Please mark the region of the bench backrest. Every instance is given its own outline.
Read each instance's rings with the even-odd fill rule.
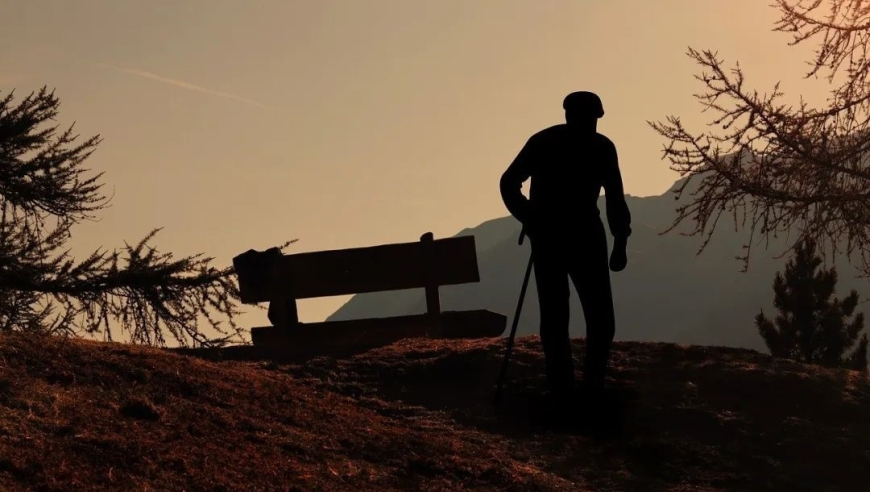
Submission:
[[[378,246],[283,255],[276,249],[271,250],[272,257],[253,262],[242,258],[252,253],[265,254],[251,251],[233,259],[238,277],[242,303],[268,302],[277,299],[301,299],[426,287],[428,291],[437,286],[476,282],[480,281],[474,237],[468,236],[433,240],[431,233],[426,233],[419,242],[391,244]]]

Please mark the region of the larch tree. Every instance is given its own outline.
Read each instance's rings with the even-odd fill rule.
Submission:
[[[60,132],[53,122],[58,113],[60,99],[43,87],[15,103],[14,92],[0,98],[0,332],[19,331],[58,335],[101,335],[108,340],[113,340],[113,329],[117,328],[128,335],[132,343],[164,345],[170,338],[181,345],[217,346],[234,341],[245,341],[244,331],[234,322],[239,314],[239,295],[232,267],[219,268],[212,265],[213,258],[197,255],[176,259],[169,253],[162,253],[147,244],[160,229],[154,229],[135,245],[127,245],[119,251],[98,250],[78,262],[65,247],[76,224],[92,218],[110,202],[101,192],[100,173],[91,173],[83,164],[101,142],[98,135],[80,142],[72,127]],[[217,336],[210,336],[203,331],[207,325]]]
[[[769,239],[787,231],[796,231],[785,253],[794,252],[802,240],[813,239],[823,253],[829,244],[834,255],[845,253],[850,260],[858,258],[857,266],[863,274],[870,274],[870,133],[870,58],[867,51],[870,40],[870,3],[857,0],[774,0],[773,6],[781,15],[773,30],[791,34],[790,46],[814,42],[817,46],[806,77],[823,77],[831,91],[823,107],[812,107],[801,98],[799,104],[785,104],[779,82],[767,93],[748,88],[739,62],[730,69],[714,51],[689,49],[688,54],[703,70],[696,77],[706,88],[695,96],[711,117],[707,131],[693,131],[672,115],[663,122],[648,122],[667,142],[663,151],[672,168],[688,179],[675,191],[677,199],[685,199],[677,208],[677,217],[668,232],[684,222],[692,225],[689,235],[702,236],[701,254],[723,217],[733,217],[736,224],[750,232],[741,257],[747,269],[751,250],[757,239]]]

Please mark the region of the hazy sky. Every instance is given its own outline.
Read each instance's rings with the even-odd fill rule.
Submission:
[[[61,123],[75,122],[83,137],[99,133],[105,140],[89,162],[92,169],[105,172],[106,191],[116,196],[100,222],[80,226],[75,237],[76,252],[137,241],[154,227],[165,227],[153,244],[178,254],[207,253],[223,265],[248,248],[263,249],[297,237],[292,253],[416,240],[427,230],[442,238],[506,213],[498,193],[499,176],[531,133],[562,121],[561,99],[573,90],[593,90],[603,98],[606,114],[598,128],[617,144],[627,193],[641,196],[662,194],[677,177],[661,158],[662,139],[645,124],[673,113],[698,130],[708,121],[691,95],[701,88],[692,76],[698,71],[685,54],[687,47],[716,49],[729,62],[739,59],[750,84],[766,91],[782,78],[786,92],[800,87],[807,50],[787,47],[788,35],[770,32],[777,13],[762,0],[340,0],[163,0],[0,0],[0,92],[16,89],[21,96],[44,85],[54,88],[62,102]],[[320,321],[344,301],[345,297],[300,302],[301,321]],[[245,324],[263,325],[266,313],[256,312]]]

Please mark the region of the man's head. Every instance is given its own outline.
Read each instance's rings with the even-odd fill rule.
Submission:
[[[578,91],[567,95],[563,101],[563,107],[565,111],[566,121],[568,125],[592,129],[595,132],[597,125],[597,120],[605,115],[600,97],[591,92],[585,91]]]

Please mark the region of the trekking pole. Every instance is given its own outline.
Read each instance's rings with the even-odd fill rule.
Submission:
[[[533,258],[530,253],[529,261],[526,270],[512,326],[510,335],[508,339],[507,348],[501,369],[498,384],[493,403],[494,405],[498,404],[508,365],[509,360],[512,350],[520,316],[533,264]],[[522,229],[519,239],[518,244],[522,246],[525,234],[525,228]]]

